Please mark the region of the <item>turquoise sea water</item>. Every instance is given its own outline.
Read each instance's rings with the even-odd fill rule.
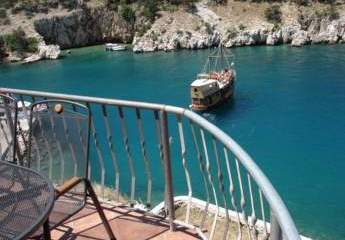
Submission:
[[[205,115],[212,122],[228,133],[250,153],[272,182],[284,200],[296,222],[299,230],[303,233],[316,239],[345,239],[345,49],[345,44],[332,46],[313,46],[301,48],[292,48],[288,46],[243,48],[234,49],[238,80],[236,84],[236,94],[233,102]],[[116,98],[164,103],[187,107],[189,103],[189,84],[201,67],[210,51],[180,51],[169,53],[158,53],[138,55],[129,52],[113,53],[105,52],[102,47],[91,47],[72,51],[72,55],[58,61],[46,61],[30,65],[22,65],[0,66],[0,86]]]

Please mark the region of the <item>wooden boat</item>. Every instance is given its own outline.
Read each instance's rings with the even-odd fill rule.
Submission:
[[[197,75],[197,79],[192,82],[190,86],[191,92],[191,102],[190,108],[195,111],[203,111],[208,110],[231,98],[234,93],[234,85],[236,74],[232,60],[234,55],[224,52],[226,51],[222,44],[220,44],[216,51],[208,57],[208,59],[204,67],[203,72]]]

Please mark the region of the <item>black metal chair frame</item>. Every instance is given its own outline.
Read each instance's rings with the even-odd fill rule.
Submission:
[[[85,183],[84,194],[84,204],[78,209],[57,223],[53,226],[49,226],[51,230],[62,224],[66,220],[74,215],[84,208],[88,197],[90,197],[93,202],[100,217],[110,239],[112,240],[116,240],[116,238],[105,215],[100,203],[94,190],[88,177],[89,165],[89,152],[90,138],[91,116],[91,112],[89,107],[76,102],[64,100],[50,99],[36,102],[31,105],[30,112],[30,123],[28,155],[28,164],[30,168],[31,156],[32,138],[33,130],[32,126],[33,122],[33,112],[35,107],[39,105],[49,105],[49,103],[64,104],[69,104],[75,107],[79,107],[87,111],[88,124],[87,122],[87,135],[86,154],[85,158],[86,163],[86,167],[84,177],[73,177],[64,182],[62,186],[55,187],[55,200],[65,194],[70,190],[81,183]]]
[[[4,101],[3,103],[4,105],[9,104],[5,101],[9,101],[13,103],[14,103],[14,116],[13,123],[11,117],[12,119],[11,113],[7,112],[6,113],[6,115],[10,117],[10,119],[8,119],[10,126],[9,124],[10,131],[12,135],[13,146],[12,147],[13,154],[12,161],[15,162],[16,162],[16,154],[15,154],[18,149],[17,146],[17,124],[18,108],[17,101],[16,99],[5,94],[0,93],[0,99],[1,97]],[[9,109],[5,108],[6,111],[8,111],[8,110]]]

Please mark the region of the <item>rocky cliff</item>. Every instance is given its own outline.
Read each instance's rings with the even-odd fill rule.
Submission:
[[[43,18],[35,21],[34,24],[36,31],[42,36],[46,43],[57,44],[63,49],[84,46],[106,42],[119,42],[130,43],[133,38],[133,26],[124,20],[114,11],[110,11],[104,7],[102,7],[93,9],[87,8],[77,10],[64,16],[58,16],[50,18]]]
[[[281,5],[282,13],[282,22],[278,24],[268,22],[264,17],[263,8],[268,7],[268,4],[245,3],[228,1],[228,5],[219,7],[210,7],[202,3],[197,3],[195,11],[192,14],[185,11],[180,11],[173,13],[162,13],[162,17],[155,22],[150,30],[142,36],[136,35],[133,42],[133,50],[136,52],[147,52],[159,50],[163,50],[167,51],[180,48],[195,49],[205,48],[218,45],[221,40],[228,47],[246,46],[255,45],[267,45],[290,44],[293,46],[300,46],[308,44],[328,43],[331,44],[345,42],[345,18],[343,9],[343,5],[339,6],[339,15],[336,20],[326,14],[318,14],[318,11],[325,11],[328,6],[323,5],[307,7],[299,7],[290,3],[285,3]]]
[[[53,59],[59,56],[60,50],[57,46],[63,49],[90,45],[108,42],[115,42],[132,43],[134,52],[148,52],[160,50],[166,51],[183,48],[188,49],[200,49],[218,45],[221,40],[226,47],[289,44],[293,46],[301,46],[307,44],[327,43],[331,44],[345,42],[345,3],[340,2],[335,5],[324,4],[313,2],[307,6],[296,5],[293,1],[282,2],[274,4],[267,2],[251,2],[230,0],[224,5],[211,5],[205,0],[201,0],[188,7],[179,6],[172,10],[159,11],[152,22],[142,15],[141,5],[134,5],[133,9],[137,10],[134,23],[124,20],[117,11],[111,10],[104,5],[83,5],[71,11],[60,9],[51,11],[47,14],[37,14],[32,19],[22,18],[20,14],[10,16],[13,24],[7,27],[1,26],[0,31],[17,27],[24,24],[24,28],[29,36],[33,36],[40,40],[39,51],[34,56],[25,56],[28,62],[44,58]],[[268,21],[264,11],[276,4],[281,14],[279,22]],[[46,51],[47,45],[50,50]]]

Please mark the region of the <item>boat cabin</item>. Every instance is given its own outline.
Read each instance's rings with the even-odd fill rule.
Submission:
[[[218,91],[219,91],[219,85],[217,81],[212,79],[198,79],[191,84],[191,94],[192,98],[205,98],[213,94]]]

